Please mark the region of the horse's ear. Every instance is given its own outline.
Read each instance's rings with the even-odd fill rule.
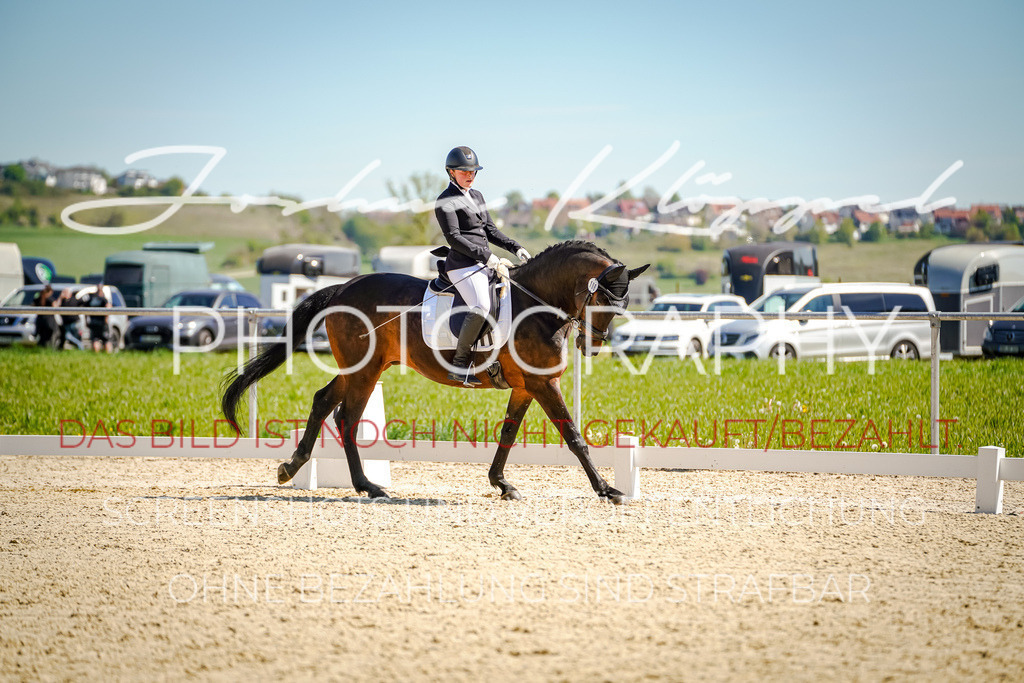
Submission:
[[[606,273],[605,273],[602,279],[606,282],[614,282],[618,281],[626,267],[623,263],[613,268]]]
[[[643,266],[629,270],[629,280],[631,281],[635,279],[650,267],[650,264],[645,264]]]

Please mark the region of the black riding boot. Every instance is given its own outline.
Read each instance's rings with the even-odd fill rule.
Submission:
[[[467,313],[461,327],[455,353],[451,364],[460,371],[448,373],[448,379],[462,383],[468,386],[474,386],[482,383],[468,370],[471,364],[473,347],[477,340],[486,321],[486,316],[474,310]]]

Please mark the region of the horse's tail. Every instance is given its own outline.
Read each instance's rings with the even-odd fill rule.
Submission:
[[[328,287],[317,291],[308,297],[293,310],[290,323],[291,335],[290,345],[284,340],[272,342],[256,356],[245,363],[240,374],[236,369],[229,372],[224,379],[226,386],[222,399],[222,412],[237,433],[241,433],[236,421],[236,407],[246,389],[271,373],[287,359],[290,350],[301,344],[305,337],[312,321],[317,314],[327,308],[337,291],[346,285],[342,284]]]

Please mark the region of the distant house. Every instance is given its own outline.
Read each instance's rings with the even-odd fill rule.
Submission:
[[[704,224],[709,226],[720,216],[724,213],[735,208],[735,206],[730,204],[707,204],[704,209],[703,215],[704,219]]]
[[[60,188],[71,189],[88,192],[99,195],[105,194],[107,189],[107,182],[102,173],[93,168],[83,167],[72,167],[59,170],[56,175],[56,186]]]
[[[46,186],[51,187],[55,186],[57,178],[57,170],[47,162],[43,162],[36,158],[26,161],[19,162],[25,170],[28,178],[35,180],[42,180]]]
[[[567,226],[569,221],[568,214],[571,212],[585,209],[591,204],[586,199],[576,198],[570,198],[566,202],[564,206],[554,220],[553,226],[559,228]],[[560,200],[554,196],[542,199],[533,199],[531,208],[535,211],[546,212],[551,213]]]
[[[646,202],[641,199],[622,199],[617,202],[617,207],[622,217],[629,219],[641,219],[650,216],[650,210]]]
[[[871,224],[878,219],[876,214],[858,209],[854,209],[851,216],[857,227],[866,230]]]
[[[527,228],[531,226],[532,220],[532,213],[528,210],[512,210],[504,213],[503,217],[505,225],[510,228]]]
[[[773,205],[759,210],[751,210],[747,223],[748,227],[772,231],[776,223],[786,213],[781,207]]]
[[[886,226],[890,221],[890,214],[887,212],[876,212],[864,211],[856,208],[853,213],[853,219],[860,232],[865,232],[873,222],[878,222]]]
[[[146,172],[141,170],[130,169],[119,175],[115,180],[115,184],[119,187],[129,187],[136,190],[145,188],[150,189],[156,189],[159,185],[159,181],[155,178]]]
[[[912,207],[906,207],[892,210],[889,215],[889,230],[898,234],[916,234],[924,222],[934,221],[932,214],[927,213],[923,214],[918,213],[916,209]]]
[[[973,204],[969,211],[972,216],[982,211],[986,212],[993,219],[993,224],[998,225],[1002,225],[1002,210],[999,205],[991,204]]]
[[[970,225],[971,212],[967,210],[962,210],[951,207],[937,209],[933,214],[935,227],[938,233],[958,237],[965,237]]]
[[[25,172],[26,179],[31,180],[41,180],[49,187],[53,187],[56,182],[56,170],[47,163],[35,158],[25,161],[25,160],[4,164],[0,164],[0,174],[5,167],[20,165]]]
[[[837,231],[840,225],[842,219],[838,212],[832,211],[820,212],[822,213],[815,214],[815,221],[821,223],[827,234],[831,235]]]

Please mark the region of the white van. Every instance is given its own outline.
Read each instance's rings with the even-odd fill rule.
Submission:
[[[722,353],[739,357],[774,358],[782,355],[788,359],[829,356],[847,358],[885,357],[911,359],[929,357],[931,353],[930,326],[928,320],[856,320],[858,313],[927,312],[935,310],[932,294],[924,287],[904,284],[867,282],[863,283],[839,283],[781,289],[760,298],[750,306],[761,315],[761,319],[731,321],[723,325],[710,340],[709,354]],[[778,319],[779,311],[787,313],[833,311],[834,319],[803,320]]]

